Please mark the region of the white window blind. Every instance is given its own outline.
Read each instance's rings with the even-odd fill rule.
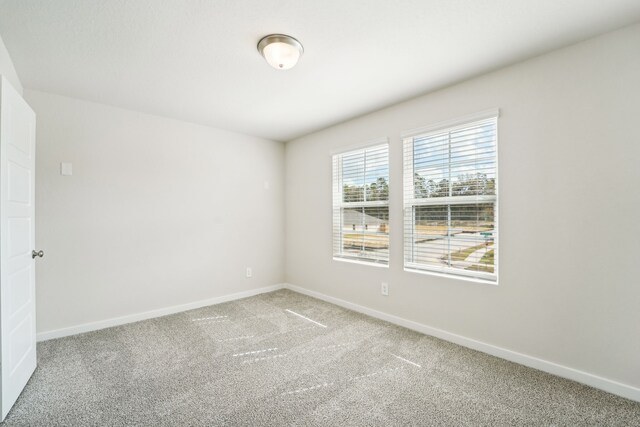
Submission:
[[[404,138],[404,232],[405,268],[473,277],[497,282],[497,231],[497,116],[490,118],[424,133]]]
[[[388,264],[389,254],[389,174],[388,143],[333,155],[333,257],[384,264]]]

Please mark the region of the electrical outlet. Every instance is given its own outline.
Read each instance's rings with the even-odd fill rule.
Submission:
[[[381,291],[382,295],[387,296],[388,296],[389,292],[389,288],[388,283],[384,282],[382,282],[381,287]]]
[[[252,276],[252,269],[251,267],[247,267],[246,270],[246,276],[247,278],[251,278]]]

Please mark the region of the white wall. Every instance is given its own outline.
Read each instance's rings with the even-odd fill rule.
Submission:
[[[640,388],[640,132],[637,127],[640,114],[640,25],[635,25],[471,80],[347,122],[286,144],[286,281],[310,290],[501,347]],[[405,272],[402,263],[402,149],[399,135],[406,130],[496,107],[502,109],[499,124],[500,269],[499,286]],[[390,137],[391,242],[390,265],[388,269],[331,261],[331,150],[386,136]],[[380,296],[380,282],[390,283],[390,296]]]
[[[3,75],[20,94],[24,93],[23,92],[23,87],[19,79],[15,69],[11,58],[1,37],[0,38],[0,75]]]
[[[281,283],[283,279],[284,225],[284,147],[282,143],[25,89],[26,98],[37,115],[36,243],[46,256],[37,262],[37,330],[43,332],[163,308]],[[73,176],[60,176],[60,162],[72,162]],[[253,266],[253,279],[245,278],[246,266]]]

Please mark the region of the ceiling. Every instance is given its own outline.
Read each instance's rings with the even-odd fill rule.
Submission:
[[[640,20],[640,0],[295,0],[0,0],[0,32],[24,87],[155,114],[277,140],[286,141],[351,118],[515,62]],[[272,70],[256,50],[258,39],[270,33],[288,33],[302,42],[305,52],[296,68],[286,71]]]

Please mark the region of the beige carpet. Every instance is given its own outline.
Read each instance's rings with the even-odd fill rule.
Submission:
[[[105,330],[39,343],[39,367],[7,419],[6,426],[210,426],[217,425],[252,426],[264,425],[331,426],[453,425],[640,426],[640,404],[572,382],[370,318],[290,291],[279,291],[259,296]]]

